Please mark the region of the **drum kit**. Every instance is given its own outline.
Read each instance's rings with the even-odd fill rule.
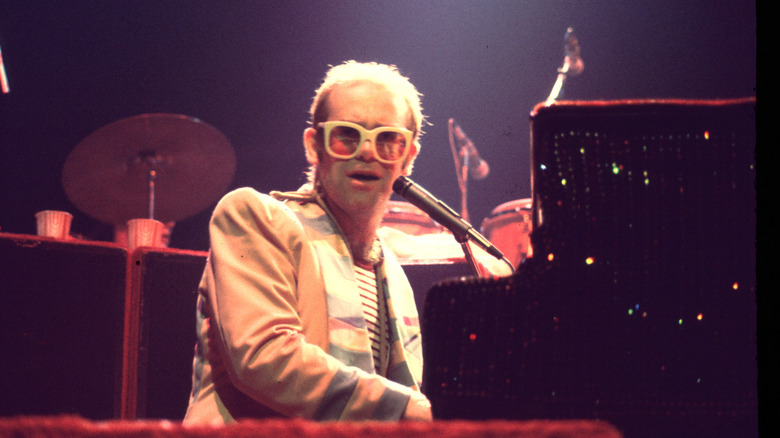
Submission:
[[[423,259],[448,259],[462,254],[451,236],[447,237],[450,232],[435,222],[425,213],[410,203],[390,200],[381,225],[403,233],[404,237],[413,239],[403,241],[407,248],[415,248],[401,257],[419,262]],[[481,233],[497,247],[515,268],[533,255],[530,239],[532,199],[519,199],[499,205],[481,223]]]
[[[231,144],[221,132],[199,119],[177,114],[154,113],[138,115],[113,122],[95,131],[80,142],[66,159],[62,175],[62,181],[66,195],[81,211],[95,219],[122,229],[132,219],[145,218],[171,223],[185,219],[200,212],[218,199],[232,182],[236,166],[236,157]]]
[[[147,218],[169,223],[183,220],[202,211],[224,194],[233,179],[236,167],[236,157],[231,144],[221,132],[199,119],[177,114],[153,113],[130,117],[108,124],[84,138],[67,157],[61,180],[68,198],[83,212],[93,218],[121,229],[132,219]],[[528,198],[500,204],[482,224],[481,230],[507,257],[515,267],[532,254],[529,240],[531,203]],[[428,243],[446,241],[447,230],[409,202],[390,200],[381,225],[413,237],[429,237]]]
[[[234,178],[236,159],[232,145],[221,132],[199,119],[177,114],[156,113],[133,116],[108,124],[84,138],[69,155],[63,168],[62,181],[67,196],[81,211],[93,218],[116,227],[124,227],[128,221],[140,218],[155,219],[165,223],[180,221],[200,212],[222,196]],[[482,224],[482,231],[507,257],[516,266],[530,255],[530,200],[525,199],[504,204],[495,209]],[[432,236],[448,234],[447,230],[435,222],[426,214],[408,202],[390,200],[382,224],[410,236]]]
[[[66,159],[62,175],[62,182],[68,198],[83,212],[93,218],[121,229],[131,220],[142,218],[154,219],[164,223],[180,221],[200,212],[222,196],[234,178],[236,159],[232,145],[221,132],[199,119],[177,114],[154,113],[138,115],[113,122],[95,131],[80,142]],[[481,230],[506,256],[515,267],[532,254],[529,238],[531,199],[521,199],[500,205],[482,222]],[[390,200],[382,224],[410,236],[444,237],[449,232],[410,202]]]
[[[132,219],[143,218],[155,219],[165,223],[174,223],[200,212],[218,199],[232,182],[236,167],[236,157],[231,144],[221,132],[201,120],[185,115],[157,113],[134,116],[111,123],[99,129],[80,142],[67,159],[63,170],[62,181],[67,196],[82,211],[93,218],[122,228]],[[515,268],[533,255],[530,239],[532,199],[519,199],[498,205],[481,224],[481,231],[503,254]],[[409,236],[438,236],[449,232],[409,202],[389,201],[382,225]],[[548,105],[560,96],[566,78],[580,73],[583,68],[578,41],[569,27],[564,37],[564,64],[558,71],[557,81],[547,100]],[[453,135],[470,143],[462,132],[453,131],[453,120],[450,118],[450,142],[452,146],[462,194],[462,217],[467,220],[466,193],[467,157],[477,151],[455,150]]]

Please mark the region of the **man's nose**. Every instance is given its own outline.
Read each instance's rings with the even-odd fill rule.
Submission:
[[[361,144],[356,158],[362,161],[369,161],[375,159],[374,147],[371,140],[365,139]]]

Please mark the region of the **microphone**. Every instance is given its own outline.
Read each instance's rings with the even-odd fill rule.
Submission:
[[[487,239],[477,231],[457,213],[444,203],[436,198],[415,182],[404,176],[400,176],[393,183],[393,191],[426,213],[434,220],[452,232],[460,243],[470,239],[499,260],[504,258],[503,254]]]
[[[489,167],[488,163],[481,159],[477,150],[473,143],[465,134],[458,124],[454,124],[454,132],[455,136],[462,148],[461,152],[464,162],[468,165],[469,174],[475,179],[480,180],[485,178],[489,172]]]
[[[568,27],[564,37],[564,53],[565,57],[568,61],[568,69],[565,73],[569,76],[575,76],[581,73],[584,69],[584,65],[580,53],[580,48],[577,37],[574,35],[574,31],[572,27]]]

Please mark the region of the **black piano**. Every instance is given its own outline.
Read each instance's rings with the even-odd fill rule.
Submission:
[[[533,206],[532,235],[533,257],[520,264],[514,276],[496,279],[465,278],[442,281],[428,291],[423,313],[424,387],[437,419],[604,419],[628,436],[758,436],[755,144],[756,140],[756,98],[712,101],[651,100],[610,102],[560,102],[535,108],[530,117]]]

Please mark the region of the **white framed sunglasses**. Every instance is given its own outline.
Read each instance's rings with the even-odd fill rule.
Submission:
[[[358,124],[342,121],[330,121],[317,124],[319,128],[323,130],[325,149],[332,157],[342,159],[351,159],[358,155],[361,145],[367,140],[371,141],[374,154],[377,160],[383,163],[390,164],[403,160],[407,156],[412,140],[413,132],[403,128],[382,126],[369,130]]]

